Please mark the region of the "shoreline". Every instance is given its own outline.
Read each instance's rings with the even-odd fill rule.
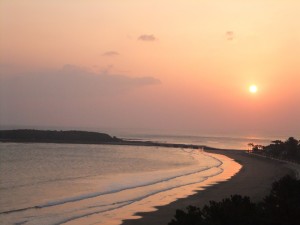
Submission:
[[[20,129],[18,130],[0,130],[0,142],[5,143],[47,143],[70,144],[90,144],[113,145],[140,146],[164,147],[179,148],[200,149],[213,150],[218,148],[208,147],[210,146],[191,144],[185,144],[165,143],[153,141],[142,140],[138,141],[139,140],[121,139],[111,135],[104,133],[95,132],[72,130],[62,131],[42,130]]]
[[[162,205],[167,204],[174,201],[179,198],[184,198],[189,195],[194,195],[195,191],[203,188],[207,185],[212,185],[217,182],[221,180],[220,176],[224,177],[224,172],[213,176],[212,177],[210,172],[205,175],[200,175],[204,178],[210,177],[207,180],[206,184],[199,187],[198,178],[196,175],[191,179],[191,183],[189,183],[178,188],[177,187],[170,189],[172,193],[169,193],[169,190],[166,191],[170,194],[168,197],[165,195],[165,191],[158,193],[159,196],[156,195],[153,202],[155,204],[148,204],[149,200],[147,196],[141,201],[137,201],[137,204],[129,204],[130,207],[133,206],[133,211],[138,212],[141,206],[145,210],[153,211],[154,207],[158,205]],[[223,167],[224,163],[225,164],[222,158],[226,158],[222,155],[218,155],[205,152],[204,154],[206,154],[219,160],[221,164],[219,166],[217,162],[216,167],[220,167],[227,172],[227,168],[235,168],[231,165],[236,163],[231,159],[226,160],[231,163],[227,167]],[[88,223],[92,223],[95,216],[95,224],[97,224],[98,217],[97,213],[93,213],[90,215],[82,217],[82,220],[87,220]],[[30,211],[28,215],[34,214],[36,210],[42,210],[39,208],[47,208],[45,207],[31,207],[27,209]],[[120,206],[120,212],[115,213],[119,209],[114,209],[112,213],[118,217],[122,214],[122,210]],[[126,211],[122,219],[127,218],[135,218],[130,216],[133,215],[132,211],[129,211],[129,217]],[[109,216],[111,220],[104,223],[105,224],[114,224],[115,220]],[[121,218],[117,218],[117,222],[119,225],[122,221]],[[76,222],[76,224],[85,224],[85,222],[81,223],[81,219],[78,219],[79,223]],[[8,214],[10,212],[4,212],[4,214]],[[177,191],[183,188],[180,192]],[[87,199],[86,202],[91,200]],[[179,148],[178,151],[182,151]],[[233,176],[236,173],[232,173]],[[76,206],[75,202],[73,206]],[[17,210],[22,212],[23,210]],[[150,196],[153,197],[153,195]],[[36,205],[39,206],[41,205]],[[49,209],[44,209],[47,210]],[[73,220],[72,223],[73,225]]]
[[[228,180],[224,179],[215,180],[206,184],[197,186],[193,186],[194,189],[186,195],[170,203],[166,202],[160,206],[150,208],[148,211],[134,214],[131,216],[119,218],[123,219],[121,225],[135,225],[144,224],[149,225],[164,224],[168,224],[174,216],[176,209],[186,209],[187,206],[192,205],[202,207],[210,201],[213,200],[218,201],[231,195],[236,194],[250,197],[254,201],[258,201],[268,194],[272,183],[287,174],[294,174],[299,176],[300,166],[290,165],[288,163],[274,160],[269,158],[248,154],[244,151],[238,150],[234,150],[220,149],[209,147],[203,145],[181,144],[164,143],[149,141],[137,141],[123,140],[119,142],[107,142],[101,143],[89,142],[83,143],[80,141],[75,143],[73,142],[61,142],[40,140],[30,141],[7,141],[0,140],[2,142],[27,143],[45,143],[74,144],[90,144],[113,145],[145,146],[158,147],[165,147],[195,149],[204,149],[206,153],[219,154],[229,158],[242,165],[242,169]],[[226,169],[222,174],[226,173]]]
[[[156,193],[141,200],[129,205],[126,209],[115,210],[111,216],[110,214],[111,221],[104,221],[108,223],[98,223],[101,224],[109,224],[114,225],[122,223],[122,221],[127,220],[139,221],[140,214],[154,212],[157,207],[162,207],[166,206],[175,202],[179,199],[184,199],[197,193],[198,191],[205,190],[206,187],[215,185],[220,182],[224,182],[228,180],[239,172],[242,167],[239,163],[228,157],[221,154],[212,153],[208,152],[204,152],[203,154],[213,158],[221,162],[221,164],[217,166],[211,168],[219,168],[223,172],[212,175],[209,173],[203,172],[197,176],[204,178],[204,180],[174,188],[173,188]],[[90,223],[96,223],[97,219],[90,218],[86,220]],[[199,178],[195,177],[193,178],[196,180]]]
[[[134,219],[129,219],[123,220],[122,225],[137,225],[141,224],[150,225],[167,225],[171,220],[174,217],[176,209],[186,209],[187,206],[192,205],[202,207],[210,201],[212,200],[219,201],[224,198],[234,194],[250,196],[253,201],[261,200],[268,193],[271,188],[272,183],[287,174],[291,174],[296,173],[294,169],[290,167],[285,163],[266,158],[261,158],[247,154],[243,151],[233,150],[209,150],[208,153],[220,154],[230,158],[242,165],[242,169],[237,174],[227,181],[219,182],[213,185],[205,187],[205,189],[196,191],[196,193],[185,198],[177,200],[167,205],[155,207],[156,211],[140,213],[138,213],[134,216],[142,218]]]

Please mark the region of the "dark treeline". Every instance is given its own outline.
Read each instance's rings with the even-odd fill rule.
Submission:
[[[168,225],[255,225],[300,225],[300,181],[295,179],[290,176],[286,176],[278,181],[273,183],[271,191],[261,202],[255,203],[248,197],[243,197],[239,195],[234,195],[229,198],[226,198],[219,202],[211,201],[202,208],[191,206],[188,207],[186,211],[181,210],[177,210],[174,218]]]
[[[261,154],[272,157],[280,159],[288,160],[293,161],[300,163],[300,141],[292,137],[291,137],[284,141],[278,140],[272,141],[272,142],[269,146],[256,145],[252,143],[247,144],[252,148],[252,152],[255,153]]]
[[[40,142],[63,143],[103,143],[118,142],[122,140],[104,133],[91,132],[81,131],[54,131],[23,129],[25,130],[0,130],[0,141],[26,142]]]
[[[110,135],[103,133],[83,131],[57,131],[41,130],[23,129],[18,130],[0,130],[0,142],[7,142],[42,143],[63,143],[86,144],[107,144],[120,145],[143,146],[165,147],[178,148],[203,149],[209,150],[216,149],[211,147],[200,145],[184,144],[164,143],[148,141],[130,140],[122,139],[115,137],[111,137]]]

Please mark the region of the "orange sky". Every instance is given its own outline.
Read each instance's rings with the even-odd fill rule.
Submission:
[[[250,133],[263,132],[300,134],[300,1],[294,0],[230,0],[226,1],[216,0],[155,0],[151,1],[137,0],[63,0],[0,0],[0,62],[1,70],[0,125],[102,127],[133,128],[182,131]],[[257,94],[249,94],[248,86],[255,83],[258,87]]]

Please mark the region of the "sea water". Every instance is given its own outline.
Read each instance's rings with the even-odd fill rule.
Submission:
[[[201,184],[224,173],[224,158],[195,149],[106,145],[56,144],[23,143],[0,143],[0,224],[8,224],[45,225],[52,224],[120,224],[122,220],[140,211],[152,211],[154,206],[165,204],[188,195]],[[238,171],[238,167],[233,173],[228,174],[222,179],[227,179]]]
[[[126,132],[122,132],[119,136],[125,139],[134,140],[146,141],[150,141],[164,143],[186,144],[190,144],[201,145],[222,149],[237,150],[249,150],[249,143],[252,143],[262,145],[269,145],[272,140],[284,140],[288,137],[278,136],[280,137],[269,137],[257,136],[259,137],[244,136],[208,135],[180,135],[162,134],[142,133]]]

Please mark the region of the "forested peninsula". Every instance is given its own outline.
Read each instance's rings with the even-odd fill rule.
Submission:
[[[26,129],[19,129],[17,130],[0,130],[0,142],[8,142],[31,143],[55,143],[90,144],[105,144],[120,145],[143,146],[168,147],[173,148],[183,148],[207,150],[213,150],[217,148],[202,145],[186,144],[164,143],[152,141],[143,140],[139,140],[123,139],[103,133],[84,131],[78,131],[74,130],[68,131],[58,131]]]
[[[0,130],[0,142],[22,142],[53,143],[65,143],[88,144],[92,144],[113,143],[117,143],[122,142],[122,140],[104,133],[69,130],[71,131],[60,131],[40,130],[24,129],[19,130]]]

